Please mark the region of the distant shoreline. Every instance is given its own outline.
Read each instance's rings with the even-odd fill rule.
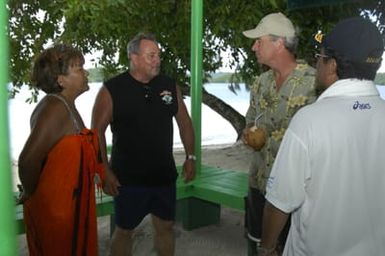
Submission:
[[[244,81],[239,77],[231,77],[236,73],[230,72],[215,72],[217,73],[212,73],[208,79],[207,83],[244,83]],[[101,68],[91,68],[86,70],[90,73],[88,78],[89,82],[98,83],[102,83],[104,80],[103,73]],[[379,72],[381,73],[377,73],[375,80],[375,84],[384,86],[385,84],[385,72]]]

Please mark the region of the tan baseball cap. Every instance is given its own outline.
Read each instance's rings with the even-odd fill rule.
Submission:
[[[286,16],[279,12],[280,13],[273,13],[265,16],[254,29],[243,31],[243,33],[246,37],[255,39],[265,35],[272,35],[284,37],[291,37],[295,36],[295,29],[292,23]]]

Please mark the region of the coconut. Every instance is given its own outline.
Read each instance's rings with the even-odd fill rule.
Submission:
[[[258,151],[265,145],[266,141],[266,133],[264,129],[256,126],[255,125],[251,127],[250,127],[248,131],[247,140],[247,144],[255,150]]]

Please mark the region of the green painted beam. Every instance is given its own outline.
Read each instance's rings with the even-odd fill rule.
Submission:
[[[15,216],[15,203],[13,199],[12,186],[12,180],[9,149],[8,118],[8,95],[7,91],[8,75],[8,69],[9,65],[8,58],[8,43],[6,30],[8,19],[8,14],[6,8],[6,0],[0,0],[0,136],[1,140],[0,145],[0,200],[2,209],[0,215],[0,245],[1,255],[16,255],[16,239]]]
[[[196,162],[196,166],[197,174],[199,174],[201,169],[201,113],[202,91],[202,27],[203,5],[203,0],[192,0],[191,9],[191,66],[191,113],[195,135],[195,154],[197,158]]]

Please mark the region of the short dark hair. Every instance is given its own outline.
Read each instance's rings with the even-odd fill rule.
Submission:
[[[325,63],[330,58],[336,59],[337,67],[337,75],[339,79],[345,79],[352,78],[368,80],[375,80],[376,73],[382,62],[376,64],[372,63],[368,64],[369,63],[360,63],[354,62],[348,59],[342,55],[338,53],[332,49],[328,48],[324,48],[324,54],[330,57],[328,58],[324,58]]]
[[[32,70],[31,78],[32,86],[42,90],[46,93],[54,93],[61,92],[63,88],[58,84],[57,80],[59,75],[67,75],[69,67],[75,63],[75,61],[80,60],[83,65],[84,63],[84,57],[81,51],[69,45],[62,44],[58,44],[46,49],[38,55],[35,59]]]

